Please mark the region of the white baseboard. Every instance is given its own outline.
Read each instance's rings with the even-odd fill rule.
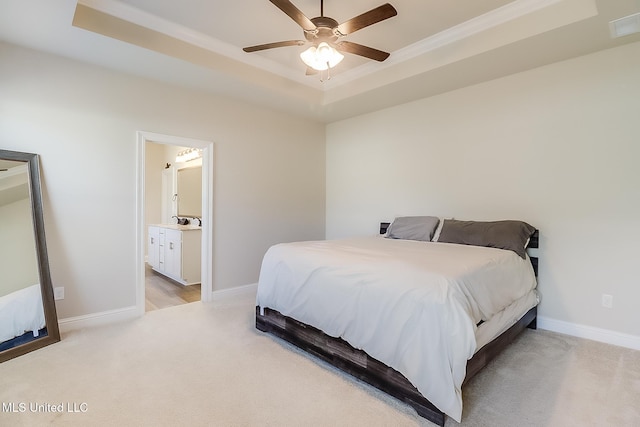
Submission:
[[[636,350],[640,350],[640,336],[636,336],[599,328],[571,323],[541,316],[537,316],[537,328],[577,337],[605,343]]]
[[[245,285],[227,289],[220,290],[212,292],[212,301],[217,301],[236,296],[248,295],[256,293],[258,284],[254,282],[254,284]]]
[[[136,318],[140,316],[135,306],[126,307],[126,308],[95,313],[75,317],[60,319],[58,323],[61,333],[88,327],[96,327]]]
[[[129,320],[137,318],[141,316],[136,306],[133,306],[120,309],[61,319],[58,321],[60,332],[62,333],[83,328],[101,326],[117,322]],[[212,301],[220,301],[234,296],[251,295],[255,295],[257,288],[257,283],[216,291],[212,293]]]

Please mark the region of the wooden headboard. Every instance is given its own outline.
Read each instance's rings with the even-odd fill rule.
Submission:
[[[530,239],[526,249],[530,248],[535,249],[539,248],[539,232],[540,231],[536,230]],[[538,275],[538,256],[533,256],[529,254],[529,257],[531,261],[536,278]],[[390,225],[390,222],[381,222],[379,232],[381,234],[386,234],[387,230]]]
[[[527,248],[538,249],[539,247],[539,230],[536,230],[530,239]],[[531,261],[536,278],[538,275],[538,256],[536,256],[529,254],[529,257]]]
[[[390,222],[381,222],[380,225],[380,234],[384,234],[386,233],[389,226],[390,226]]]

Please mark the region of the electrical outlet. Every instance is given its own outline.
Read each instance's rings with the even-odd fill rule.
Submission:
[[[64,287],[55,287],[54,290],[54,299],[57,300],[63,300],[64,298]]]
[[[606,308],[612,308],[613,302],[613,296],[608,294],[603,294],[602,297],[602,306]]]

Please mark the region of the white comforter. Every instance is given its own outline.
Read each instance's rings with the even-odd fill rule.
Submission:
[[[45,326],[45,322],[40,285],[36,284],[9,294],[0,298],[0,343],[24,334],[25,332],[34,331],[37,335],[37,331]]]
[[[428,399],[442,411],[459,422],[462,411],[461,386],[466,372],[466,363],[476,350],[475,330],[477,322],[487,319],[533,289],[536,282],[529,260],[524,260],[511,251],[462,245],[387,239],[380,236],[341,240],[288,243],[272,246],[265,255],[259,279],[257,306],[273,308],[285,315],[315,327],[334,337],[341,337],[355,347],[402,373]]]

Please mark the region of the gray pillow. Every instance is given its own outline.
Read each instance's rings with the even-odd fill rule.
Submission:
[[[438,217],[428,216],[408,216],[406,217],[397,217],[389,227],[386,237],[396,239],[414,240],[423,241],[431,241],[440,220]]]
[[[533,226],[521,221],[510,220],[489,222],[445,220],[438,240],[439,242],[465,244],[469,245],[490,247],[511,250],[524,259],[526,253],[525,248],[530,238],[536,230]]]

